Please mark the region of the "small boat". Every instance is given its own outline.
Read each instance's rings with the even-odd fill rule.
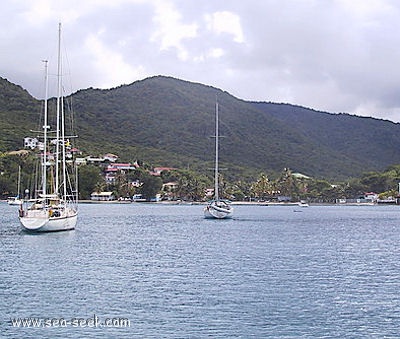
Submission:
[[[74,135],[67,136],[64,109],[64,100],[61,94],[62,90],[62,84],[61,53],[61,24],[59,24],[58,62],[57,80],[57,105],[55,117],[55,132],[50,131],[47,103],[48,89],[48,72],[47,61],[45,61],[45,75],[46,91],[44,103],[44,109],[43,128],[40,132],[43,139],[43,146],[40,150],[40,189],[34,191],[33,201],[29,199],[29,189],[25,190],[26,199],[19,209],[19,219],[24,229],[28,231],[39,232],[60,231],[71,230],[75,228],[77,221],[78,210],[77,209],[77,199],[78,193],[76,188],[78,179],[75,162],[71,153],[71,139],[75,137]]]
[[[8,205],[22,205],[23,201],[20,197],[20,190],[21,172],[21,168],[19,165],[18,172],[18,176],[17,189],[18,195],[14,197],[9,197],[7,200]]]
[[[8,205],[21,205],[23,202],[22,198],[21,200],[19,196],[19,195],[15,197],[9,197],[7,200]]]
[[[205,218],[212,218],[219,219],[230,218],[233,212],[233,208],[228,201],[219,198],[219,169],[218,165],[219,159],[219,131],[218,102],[216,102],[215,113],[216,117],[215,144],[215,158],[214,181],[214,198],[207,205],[204,209],[204,214]]]
[[[306,201],[302,200],[298,203],[299,208],[300,207],[309,207],[309,205]]]

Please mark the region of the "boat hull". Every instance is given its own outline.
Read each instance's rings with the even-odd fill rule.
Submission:
[[[223,219],[230,218],[232,217],[233,209],[230,205],[226,204],[228,203],[219,204],[215,202],[210,202],[204,209],[204,214],[205,218]]]
[[[21,215],[19,219],[21,224],[26,231],[35,232],[48,232],[74,230],[77,222],[77,212],[73,209],[66,209],[61,215],[57,216],[50,216],[48,210],[28,211],[22,216]]]
[[[8,205],[18,205],[18,206],[22,205],[22,200],[16,199],[12,200],[8,200]]]

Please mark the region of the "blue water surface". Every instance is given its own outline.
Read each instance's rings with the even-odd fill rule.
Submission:
[[[22,231],[17,218],[17,208],[0,203],[0,332],[4,338],[262,338],[398,338],[400,334],[400,206],[311,206],[307,208],[272,206],[235,206],[235,216],[229,220],[203,219],[202,205],[169,205],[140,203],[124,204],[81,204],[78,225],[75,231],[40,234],[29,234]],[[41,327],[16,327],[16,319],[42,319]],[[76,319],[85,319],[81,326],[74,326]],[[114,321],[113,327],[103,326],[106,320]]]

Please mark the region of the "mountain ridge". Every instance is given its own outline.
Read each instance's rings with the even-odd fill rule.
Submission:
[[[213,163],[213,139],[209,137],[215,133],[215,103],[218,99],[220,116],[220,135],[225,135],[220,144],[221,163],[230,169],[230,175],[239,175],[246,170],[269,172],[280,172],[285,166],[313,177],[342,179],[358,175],[366,171],[382,170],[390,165],[400,163],[400,151],[396,137],[400,132],[400,125],[386,120],[362,117],[343,113],[322,112],[296,105],[258,101],[245,101],[215,87],[159,75],[109,89],[82,89],[70,95],[75,110],[79,143],[84,150],[100,153],[115,152],[126,160],[137,158],[152,164],[176,167],[190,167],[203,171]],[[0,119],[8,121],[6,125],[1,123],[0,150],[8,150],[22,144],[21,135],[28,136],[29,129],[25,129],[23,124],[13,127],[14,134],[7,133],[8,143],[2,137],[10,125],[9,115],[22,117],[32,129],[41,104],[20,87],[0,78],[0,88],[5,89],[0,99]],[[15,107],[9,105],[10,97],[14,103],[20,95],[19,106]]]

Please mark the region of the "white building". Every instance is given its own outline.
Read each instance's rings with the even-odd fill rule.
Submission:
[[[96,201],[110,201],[115,200],[115,198],[113,194],[113,192],[93,192],[91,195],[91,200]]]
[[[27,148],[35,149],[38,145],[38,140],[37,138],[25,137],[24,140],[24,147]]]

